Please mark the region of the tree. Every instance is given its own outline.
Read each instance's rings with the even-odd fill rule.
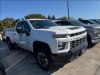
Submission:
[[[52,20],[55,20],[56,19],[54,15],[52,16]]]
[[[3,23],[11,24],[16,20],[14,18],[10,18],[6,17],[8,18],[3,19]]]
[[[14,20],[17,22],[21,20],[19,19]]]
[[[49,14],[47,18],[50,19],[51,19],[51,16]]]
[[[0,31],[4,30],[3,29],[2,19],[1,21],[0,19]]]
[[[68,19],[69,18],[65,16],[62,17],[58,19],[63,20],[75,20],[73,17],[69,17],[70,18]]]
[[[2,21],[0,19],[0,26],[2,26]]]
[[[26,15],[25,18],[26,19],[45,19],[45,16],[41,14],[28,14],[30,15]]]
[[[69,20],[76,20],[72,17],[69,17]]]
[[[7,18],[9,17],[6,18],[2,20],[3,26],[5,28],[10,28],[14,26],[15,19],[13,18]]]
[[[68,20],[68,18],[64,16],[58,19],[62,20]]]
[[[83,18],[78,18],[79,21],[83,20]]]

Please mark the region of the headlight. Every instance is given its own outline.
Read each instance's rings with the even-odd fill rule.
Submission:
[[[68,36],[66,35],[53,35],[53,38],[66,38]]]
[[[58,50],[62,50],[65,49],[66,43],[67,42],[58,42]]]
[[[95,33],[99,33],[99,30],[95,29],[94,32]]]
[[[96,36],[97,38],[100,33],[100,31],[96,29],[94,29],[95,38]]]

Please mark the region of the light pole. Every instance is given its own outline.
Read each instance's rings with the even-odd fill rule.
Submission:
[[[69,19],[69,0],[67,0],[67,5],[68,17],[68,21]]]

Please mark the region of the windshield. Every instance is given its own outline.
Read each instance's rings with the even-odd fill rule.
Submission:
[[[98,24],[98,23],[92,20],[88,20],[93,24]]]
[[[82,23],[87,24],[92,24],[90,21],[86,20],[80,20]]]
[[[48,20],[30,20],[30,22],[35,29],[47,29],[54,26],[59,26],[57,24],[52,22]]]
[[[97,22],[100,24],[100,21],[98,20],[94,20]]]
[[[96,23],[100,24],[100,22],[97,20],[92,19],[94,20],[92,21],[98,22]]]
[[[83,26],[86,25],[78,21],[70,21],[71,24],[77,26]]]

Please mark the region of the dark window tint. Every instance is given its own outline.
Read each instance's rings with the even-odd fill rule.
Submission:
[[[90,21],[86,20],[81,20],[81,22],[83,22],[85,24],[92,24]]]
[[[93,24],[98,24],[98,23],[92,20],[88,20]]]
[[[81,23],[83,22],[77,21],[69,21],[72,25],[79,26],[84,26],[86,24]]]
[[[66,26],[67,25],[71,25],[71,23],[67,21],[60,21],[58,22],[54,22],[60,25]]]

